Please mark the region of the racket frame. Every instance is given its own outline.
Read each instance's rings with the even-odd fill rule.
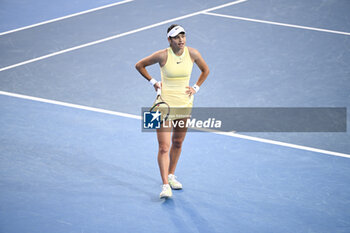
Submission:
[[[167,113],[164,119],[161,119],[161,124],[168,119],[170,112],[170,106],[162,99],[161,94],[161,89],[159,89],[161,88],[157,89],[157,93],[156,102],[159,98],[160,102],[155,103],[150,109],[149,112],[152,112],[157,106],[162,105],[160,104],[166,105],[167,111]]]

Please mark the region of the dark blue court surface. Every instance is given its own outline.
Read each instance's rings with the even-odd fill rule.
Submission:
[[[166,30],[171,23],[180,23],[186,30],[188,46],[198,48],[212,72],[195,97],[195,107],[350,107],[350,39],[349,0],[306,1],[284,1],[250,0],[238,2],[222,1],[148,1],[144,0],[124,1],[120,4],[36,26],[30,25],[118,2],[108,1],[64,1],[60,2],[32,1],[26,3],[16,1],[0,1],[0,232],[8,233],[39,232],[237,232],[350,232],[350,132],[336,133],[250,133],[240,134],[188,133],[176,173],[185,189],[174,192],[172,199],[162,200],[158,199],[161,183],[157,162],[156,134],[141,132],[140,107],[149,106],[155,97],[151,86],[135,71],[134,63],[157,50],[167,47]],[[148,69],[153,78],[160,79],[159,67],[153,66]],[[194,67],[191,84],[196,82],[200,70]],[[9,31],[26,26],[25,30]]]

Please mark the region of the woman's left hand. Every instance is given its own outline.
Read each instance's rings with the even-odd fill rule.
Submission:
[[[187,88],[186,93],[187,94],[190,96],[191,96],[197,92],[191,87],[189,86],[185,87]]]

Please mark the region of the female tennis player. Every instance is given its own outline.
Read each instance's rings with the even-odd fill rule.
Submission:
[[[160,87],[162,99],[169,105],[171,110],[176,109],[191,109],[193,104],[193,95],[198,92],[200,87],[207,77],[209,73],[209,68],[199,52],[195,49],[186,46],[186,33],[183,27],[173,24],[167,29],[167,36],[170,47],[156,52],[151,55],[140,60],[135,66],[142,76],[147,79],[157,92]],[[172,196],[172,189],[182,189],[182,184],[176,180],[175,171],[181,152],[183,142],[185,138],[187,130],[186,124],[188,117],[183,115],[184,111],[180,111],[180,116],[174,112],[169,116],[167,125],[171,127],[166,129],[163,124],[160,129],[157,129],[157,137],[159,146],[158,151],[158,163],[163,184],[160,198],[167,198]],[[152,78],[146,69],[146,67],[157,63],[160,65],[161,73],[161,83]],[[195,85],[190,88],[189,83],[194,62],[202,71]],[[184,124],[173,124],[182,121]]]

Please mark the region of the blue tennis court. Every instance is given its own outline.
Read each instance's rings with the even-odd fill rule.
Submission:
[[[187,45],[198,49],[210,67],[211,73],[195,97],[195,107],[345,107],[350,108],[350,2],[345,0],[305,1],[268,0],[210,1],[161,1],[131,0],[121,1],[103,0],[47,2],[38,0],[25,3],[16,0],[0,2],[0,232],[192,232],[350,232],[350,132],[298,133],[187,133],[176,174],[184,185],[183,190],[174,190],[172,199],[159,200],[161,182],[157,161],[157,142],[155,133],[146,133],[141,130],[141,107],[150,106],[154,100],[154,91],[133,67],[137,61],[157,50],[168,47],[166,30],[170,24],[177,23],[186,27]],[[153,77],[160,79],[159,67],[155,65],[148,69]],[[191,80],[191,86],[197,79],[200,71],[194,67]]]

